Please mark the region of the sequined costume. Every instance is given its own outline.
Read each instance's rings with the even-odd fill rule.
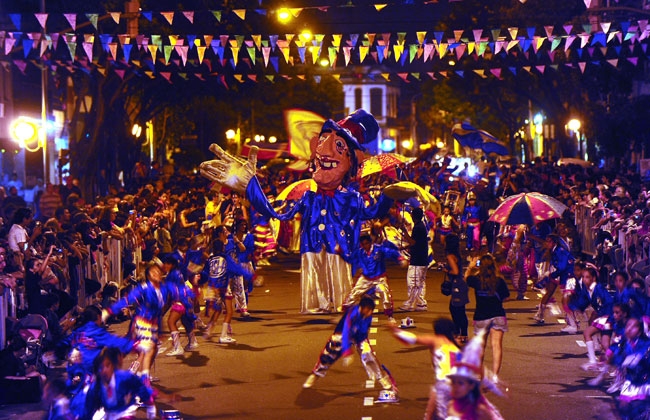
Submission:
[[[290,210],[283,214],[278,214],[271,206],[255,177],[248,184],[246,196],[256,210],[266,217],[273,217],[282,220],[289,220],[299,213],[302,215],[300,240],[301,266],[301,313],[331,312],[333,306],[334,310],[341,311],[344,300],[351,290],[352,280],[350,265],[343,257],[348,258],[354,250],[358,248],[361,225],[363,221],[386,215],[392,204],[392,200],[382,194],[375,205],[366,206],[362,197],[358,192],[342,188],[332,191],[307,191],[302,197]]]
[[[95,413],[102,407],[105,411],[107,420],[114,420],[126,418],[135,418],[138,407],[135,397],[139,397],[141,401],[149,404],[153,404],[153,390],[145,384],[141,378],[129,371],[121,370],[116,370],[109,388],[100,381],[95,381],[88,393],[86,409],[86,413]]]
[[[138,346],[143,351],[149,350],[155,346],[158,340],[158,333],[163,313],[163,306],[171,301],[170,289],[163,286],[159,288],[155,287],[150,281],[146,281],[139,284],[127,295],[116,302],[109,310],[110,313],[115,314],[120,312],[128,306],[133,306],[135,312],[133,316],[132,331],[133,337],[140,342]]]
[[[467,240],[467,250],[479,249],[481,244],[480,240],[481,224],[480,216],[481,212],[481,207],[475,204],[474,206],[466,205],[462,214],[461,221],[465,229]]]
[[[347,297],[344,306],[350,306],[358,301],[363,295],[373,290],[377,293],[381,295],[385,315],[389,317],[393,316],[393,305],[392,296],[388,282],[385,263],[387,258],[398,260],[404,259],[397,249],[389,241],[382,244],[372,244],[369,253],[362,248],[354,251],[351,257],[353,270],[351,271],[356,274],[357,268],[361,268],[362,273],[350,293]]]
[[[373,379],[378,380],[382,383],[389,380],[383,369],[372,348],[368,339],[368,334],[372,320],[372,315],[364,318],[360,311],[360,307],[356,305],[346,309],[343,315],[337,325],[334,332],[322,350],[318,360],[312,371],[313,374],[319,377],[324,377],[331,366],[340,358],[349,355],[355,347],[369,379]]]

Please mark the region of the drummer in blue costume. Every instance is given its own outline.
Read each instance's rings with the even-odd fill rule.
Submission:
[[[352,287],[352,274],[348,260],[353,251],[359,247],[360,226],[363,221],[379,217],[387,213],[393,201],[382,194],[374,205],[366,206],[362,197],[357,191],[346,189],[347,184],[356,176],[364,148],[362,144],[374,140],[378,133],[379,127],[374,117],[363,110],[358,110],[338,123],[328,119],[323,125],[319,137],[312,139],[311,146],[314,170],[313,178],[317,185],[317,191],[307,191],[297,203],[284,214],[278,214],[266,198],[255,175],[257,149],[252,147],[248,162],[228,154],[215,143],[209,148],[219,159],[203,162],[200,168],[203,176],[238,191],[246,191],[246,196],[256,211],[267,217],[288,220],[301,212],[301,313],[327,313],[333,311],[341,311],[345,299]]]

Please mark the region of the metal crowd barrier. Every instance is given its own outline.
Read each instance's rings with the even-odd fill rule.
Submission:
[[[575,210],[575,223],[576,229],[580,236],[582,252],[593,257],[597,254],[595,239],[596,239],[595,231],[591,228],[599,221],[591,215],[592,208],[582,205],[576,205]]]

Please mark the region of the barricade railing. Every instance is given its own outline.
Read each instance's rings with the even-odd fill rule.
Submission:
[[[0,297],[0,350],[3,350],[5,346],[7,335],[6,327],[7,323],[7,319],[10,315],[10,296],[12,292],[10,288],[5,288],[3,293]]]
[[[593,209],[590,207],[583,205],[576,205],[575,210],[575,223],[576,229],[580,237],[582,252],[593,257],[597,254],[595,239],[596,239],[595,231],[592,229],[598,221],[591,213]]]

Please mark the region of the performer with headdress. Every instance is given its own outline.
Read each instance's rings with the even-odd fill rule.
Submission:
[[[451,371],[448,377],[451,383],[450,400],[447,411],[447,420],[504,420],[498,409],[482,394],[480,389],[483,371],[482,360],[486,328],[481,330],[471,339],[462,352],[456,353],[451,362]]]
[[[385,215],[392,204],[391,198],[381,195],[375,204],[367,206],[359,192],[347,189],[347,184],[356,176],[359,162],[364,150],[363,143],[375,140],[379,130],[378,123],[372,115],[363,110],[358,110],[341,121],[327,120],[323,125],[319,137],[312,139],[313,178],[317,185],[317,191],[307,191],[297,203],[284,214],[278,214],[270,204],[255,176],[257,156],[257,148],[252,146],[248,161],[234,157],[215,144],[209,148],[219,158],[201,163],[200,170],[202,175],[238,191],[244,191],[253,208],[266,217],[272,217],[282,220],[291,220],[296,214],[301,214],[301,313],[328,313],[332,311],[341,311],[345,297],[349,294],[352,286],[352,273],[347,259],[359,245],[360,228],[363,221]]]

